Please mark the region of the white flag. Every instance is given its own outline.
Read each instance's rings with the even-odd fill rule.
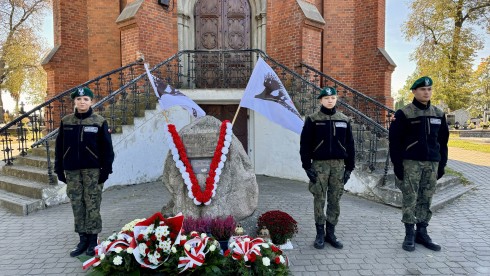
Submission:
[[[201,117],[206,115],[205,111],[201,108],[193,101],[188,97],[181,92],[170,85],[166,83],[162,80],[152,75],[148,68],[148,64],[144,64],[149,79],[155,93],[158,98],[159,104],[163,111],[174,106],[180,106],[188,111],[192,115],[196,118]]]
[[[260,113],[267,118],[283,127],[299,134],[301,133],[304,122],[302,118],[296,109],[289,95],[278,77],[269,65],[260,57],[256,64],[246,88],[243,98],[241,100],[240,105]]]

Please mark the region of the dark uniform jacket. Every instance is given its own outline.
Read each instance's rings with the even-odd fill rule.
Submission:
[[[114,158],[111,136],[108,130],[108,125],[106,120],[100,115],[94,113],[91,107],[87,113],[80,113],[76,112],[62,118],[56,142],[55,161],[55,171],[57,174],[61,173],[65,170],[75,170],[91,168],[98,168],[102,170],[107,174],[112,173],[112,165]]]
[[[448,156],[448,150],[447,145],[449,136],[449,132],[444,112],[440,109],[430,104],[424,105],[414,98],[413,102],[398,110],[395,114],[395,119],[391,124],[389,131],[389,140],[390,156],[394,166],[401,166],[404,159],[424,161],[434,161],[439,162],[439,168],[444,168],[447,162]]]
[[[336,112],[336,108],[328,109],[322,106],[320,111],[306,117],[301,135],[300,146],[300,152],[303,169],[310,169],[312,160],[344,159],[346,170],[352,171],[355,166],[355,149],[350,118],[340,112]]]

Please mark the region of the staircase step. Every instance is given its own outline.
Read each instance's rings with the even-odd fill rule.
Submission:
[[[34,181],[21,178],[3,175],[0,175],[0,189],[10,192],[18,194],[24,196],[36,199],[42,199],[43,193],[44,188],[48,187],[48,184],[44,184]]]
[[[29,152],[31,156],[35,156],[47,158],[47,154],[46,149],[44,146],[39,146],[41,147],[38,147],[30,149],[30,152]],[[53,161],[54,160],[55,154],[55,149],[54,145],[52,148],[50,145],[50,159],[51,157]]]
[[[18,215],[27,215],[38,210],[46,208],[44,206],[43,200],[39,199],[35,199],[2,190],[0,190],[0,206],[9,210],[14,213]]]
[[[460,181],[458,177],[450,175],[446,175],[437,182],[436,191],[433,197],[432,201],[431,210],[434,211],[453,201],[459,197],[473,188],[471,185],[463,185]],[[386,204],[398,207],[402,207],[402,194],[400,190],[396,187],[394,181],[387,181],[387,185],[377,188],[376,195],[380,201]],[[392,173],[389,173],[388,175],[394,177]]]
[[[30,155],[26,156],[17,158],[16,163],[14,164],[30,166],[46,169],[48,168],[48,164],[46,156],[40,157],[42,156]],[[53,163],[54,159],[50,161]]]
[[[46,169],[39,168],[17,164],[11,166],[4,166],[2,170],[3,175],[16,177],[24,179],[36,181],[42,183],[49,184],[50,180]]]

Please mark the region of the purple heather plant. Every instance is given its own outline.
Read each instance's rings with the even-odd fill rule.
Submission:
[[[215,239],[221,241],[228,240],[233,234],[235,230],[236,226],[236,222],[233,216],[230,215],[226,217],[217,217],[212,220],[211,227],[211,233]]]

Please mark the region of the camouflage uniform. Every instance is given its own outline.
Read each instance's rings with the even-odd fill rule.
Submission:
[[[343,179],[344,169],[344,160],[338,159],[333,159],[331,160],[314,160],[312,164],[313,167],[318,174],[318,178],[316,183],[309,182],[309,191],[314,195],[314,213],[315,223],[319,224],[323,224],[327,221],[334,225],[337,224],[340,211],[340,199],[343,193],[344,187]],[[324,212],[325,202],[326,198],[328,203],[326,213],[326,217]]]
[[[447,160],[447,144],[449,133],[444,113],[440,109],[429,104],[425,106],[414,99],[412,103],[395,112],[395,118],[390,127],[390,155],[398,178],[404,180],[395,182],[397,186],[403,193],[402,222],[412,224],[422,222],[428,223],[431,218],[430,206],[437,179],[443,176]]]
[[[100,213],[100,207],[102,195],[103,183],[112,171],[112,164],[114,159],[114,155],[110,133],[109,133],[107,121],[100,115],[94,113],[91,107],[88,112],[84,113],[75,112],[62,118],[56,142],[55,159],[55,171],[60,179],[66,176],[67,190],[67,194],[71,201],[74,216],[75,226],[75,232],[79,233],[94,234],[100,233],[102,229],[102,225]]]
[[[405,106],[395,113],[395,119],[389,128],[390,155],[394,168],[396,179],[395,183],[402,192],[403,197],[402,210],[402,221],[405,226],[405,238],[402,244],[402,248],[407,251],[414,251],[416,243],[423,244],[426,248],[436,251],[441,250],[441,246],[433,242],[427,231],[427,227],[432,215],[430,208],[436,185],[437,180],[443,176],[447,160],[449,131],[444,112],[438,108],[431,105],[430,100],[432,89],[432,80],[428,77],[422,77],[415,81],[411,88],[414,95],[412,103]],[[422,100],[428,99],[425,104],[418,101],[417,97]],[[416,224],[416,231],[413,230]]]
[[[67,194],[70,199],[74,216],[75,232],[80,233],[96,234],[101,232],[102,228],[102,221],[100,213],[100,206],[102,197],[103,183],[98,183],[100,169],[82,169],[80,170],[66,170],[65,172],[67,183]]]

